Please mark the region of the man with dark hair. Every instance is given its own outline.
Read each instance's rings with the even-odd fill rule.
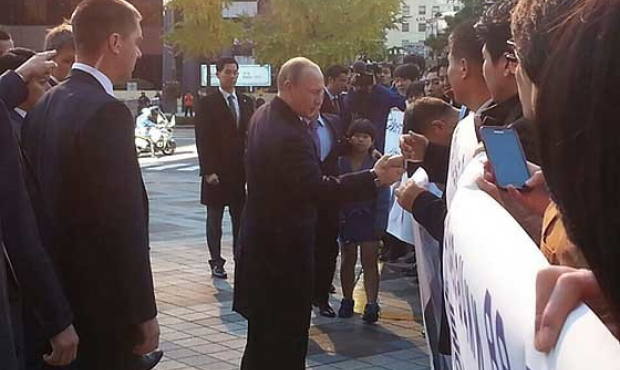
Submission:
[[[58,66],[52,71],[51,82],[54,86],[63,81],[68,77],[71,71],[71,68],[75,60],[75,51],[72,27],[69,23],[63,23],[51,29],[50,29],[45,37],[44,50],[56,50],[56,54],[54,60]]]
[[[375,147],[379,152],[383,153],[385,149],[385,134],[388,117],[393,107],[404,111],[406,108],[406,100],[404,96],[379,83],[380,80],[378,66],[374,65],[367,65],[362,62],[356,62],[353,67],[352,87],[344,98],[345,112],[343,116],[345,120],[344,124],[348,127],[350,120],[358,118],[366,118],[372,121],[377,131],[377,136],[375,140]]]
[[[527,158],[530,162],[539,163],[537,152],[535,133],[531,122],[523,118],[522,108],[520,103],[515,75],[514,61],[509,61],[506,56],[513,52],[508,42],[511,38],[511,14],[518,0],[501,0],[488,8],[475,26],[477,34],[484,44],[483,49],[484,64],[483,71],[486,83],[494,103],[481,111],[477,126],[484,124],[488,125],[513,127],[517,130]]]
[[[406,96],[408,105],[414,104],[416,100],[421,99],[419,98],[425,97],[425,86],[424,82],[420,81],[418,81],[411,84],[407,90],[407,94]]]
[[[349,70],[341,65],[332,65],[325,70],[325,94],[322,106],[321,107],[321,113],[333,114],[339,116],[342,114],[343,102],[343,98],[342,94],[349,89]]]
[[[444,81],[439,75],[439,66],[435,66],[427,71],[424,79],[425,85],[425,93],[427,97],[443,98],[445,97],[444,88]]]
[[[10,49],[14,48],[14,44],[11,35],[6,31],[2,29],[0,29],[0,56],[2,56],[8,53]]]
[[[385,62],[380,64],[377,72],[378,82],[382,85],[388,88],[392,88],[394,65],[390,63]]]
[[[40,77],[31,79],[28,84],[28,98],[17,107],[10,111],[11,123],[15,133],[20,139],[22,125],[28,112],[50,88],[49,80],[47,76]],[[23,48],[14,48],[7,54],[0,58],[0,75],[9,70],[16,70],[28,60],[35,55],[34,51]]]
[[[15,67],[13,71],[8,71],[0,76],[0,170],[2,177],[0,184],[0,349],[0,359],[3,369],[16,369],[15,355],[22,368],[35,369],[30,362],[33,333],[40,333],[47,350],[36,354],[37,364],[44,361],[53,366],[69,365],[75,358],[79,341],[72,324],[73,315],[47,252],[50,246],[47,235],[37,222],[40,215],[33,212],[41,207],[30,192],[33,178],[24,164],[26,160],[20,151],[19,142],[9,122],[8,110],[16,107],[28,98],[29,90],[28,85],[34,80],[47,79],[55,63],[49,60],[55,53],[44,53],[35,56]],[[11,306],[12,319],[7,316],[5,279],[9,280],[8,296]]]
[[[201,100],[197,109],[195,122],[196,138],[200,168],[200,176],[202,176],[201,203],[206,206],[207,215],[206,224],[206,236],[210,257],[209,263],[213,277],[227,279],[227,274],[224,266],[226,261],[221,254],[222,222],[224,209],[227,205],[231,217],[233,234],[233,251],[237,251],[242,209],[243,210],[246,200],[244,159],[245,145],[249,121],[254,111],[254,103],[248,96],[238,93],[235,88],[239,73],[239,63],[232,57],[222,57],[216,63],[216,70],[220,85],[218,91]]]
[[[420,71],[417,65],[413,64],[404,64],[397,67],[394,72],[394,86],[399,93],[403,96],[406,96],[408,88],[420,77]]]
[[[22,131],[24,148],[40,186],[40,197],[45,200],[49,216],[43,230],[53,236],[52,254],[76,317],[75,323],[81,342],[76,366],[86,369],[104,370],[152,368],[162,357],[162,352],[153,352],[159,345],[159,329],[149,253],[148,200],[135,152],[133,115],[125,105],[114,97],[113,85],[126,83],[131,77],[136,61],[141,55],[139,45],[142,39],[141,16],[134,6],[124,0],[85,0],[78,5],[72,16],[72,22],[77,55],[70,79],[48,92],[29,114]]]

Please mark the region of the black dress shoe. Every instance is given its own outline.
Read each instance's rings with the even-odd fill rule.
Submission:
[[[159,363],[163,356],[163,351],[158,350],[149,354],[141,356],[133,356],[128,360],[125,370],[151,370]]]
[[[324,317],[333,318],[337,317],[335,312],[329,304],[330,303],[328,303],[317,306],[319,307],[319,314]]]

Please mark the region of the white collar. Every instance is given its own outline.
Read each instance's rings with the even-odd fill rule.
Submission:
[[[14,108],[14,111],[18,114],[23,118],[25,118],[27,114],[28,113],[24,110],[18,107]]]
[[[74,63],[71,69],[79,70],[89,74],[95,78],[101,85],[104,89],[107,94],[115,98],[114,91],[112,81],[103,73],[97,69],[91,66],[87,65],[83,63]]]
[[[331,93],[327,87],[325,87],[325,90],[330,98],[332,100],[336,99],[338,96]]]
[[[221,94],[222,94],[226,101],[228,101],[228,97],[232,95],[236,100],[237,98],[236,93],[236,89],[235,91],[234,89],[232,94],[224,90],[220,87],[218,88]]]
[[[60,81],[55,77],[51,75],[50,74],[50,78],[55,84],[59,85],[57,84],[60,84],[61,81]]]

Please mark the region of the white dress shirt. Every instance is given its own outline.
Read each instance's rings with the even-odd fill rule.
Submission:
[[[226,102],[230,109],[229,96],[233,97],[234,108],[236,113],[237,119],[237,125],[238,127],[241,118],[240,115],[240,111],[239,102],[235,91],[234,89],[232,94],[231,94],[219,87],[219,90]]]
[[[107,94],[115,98],[112,81],[103,73],[97,69],[91,66],[81,63],[74,63],[71,69],[79,70],[89,74],[95,78],[101,85],[104,89]]]

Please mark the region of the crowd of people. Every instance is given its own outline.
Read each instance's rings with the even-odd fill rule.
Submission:
[[[409,212],[432,237],[443,244],[446,218],[455,189],[448,170],[457,150],[453,143],[465,130],[489,126],[514,129],[518,134],[531,175],[524,190],[500,187],[490,161],[476,184],[509,212],[538,245],[552,267],[539,272],[537,285],[536,348],[547,353],[554,346],[567,315],[581,302],[587,302],[616,336],[620,299],[616,266],[618,233],[616,188],[619,183],[614,124],[620,108],[615,101],[615,87],[620,81],[620,2],[600,0],[499,0],[487,8],[482,17],[458,24],[450,34],[447,58],[428,65],[422,57],[407,57],[398,65],[360,61],[349,66],[335,65],[323,69],[303,56],[289,60],[279,69],[276,98],[257,107],[252,98],[236,90],[240,64],[228,56],[215,63],[220,87],[210,95],[196,99],[188,92],[183,99],[186,115],[195,113],[196,142],[201,173],[201,203],[207,207],[206,236],[212,276],[227,279],[221,243],[223,212],[228,207],[232,221],[235,276],[234,309],[249,321],[242,370],[305,369],[312,306],[324,317],[353,317],[356,263],[360,254],[367,302],[361,319],[370,324],[379,321],[380,259],[394,261],[410,252],[406,260],[412,264],[411,246],[386,234],[389,210],[396,205]],[[149,252],[148,201],[134,147],[134,117],[128,107],[114,96],[113,85],[129,81],[140,52],[142,15],[126,0],[85,0],[77,6],[70,22],[50,30],[41,53],[16,46],[8,33],[0,32],[0,347],[2,369],[43,369],[51,366],[72,369],[150,369],[162,358]],[[421,168],[442,192],[440,196],[403,177]],[[342,300],[336,313],[329,300],[339,253]],[[401,119],[400,142],[389,142],[390,122]],[[485,151],[481,143],[471,151]]]

